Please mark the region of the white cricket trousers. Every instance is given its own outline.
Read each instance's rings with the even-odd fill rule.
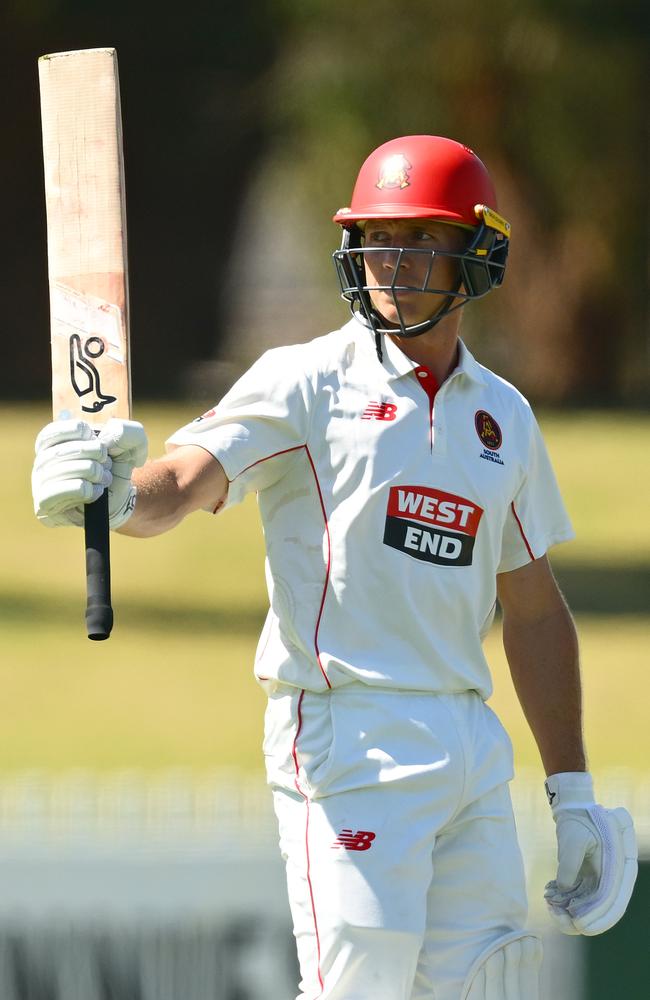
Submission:
[[[524,875],[507,782],[512,776],[511,742],[497,718],[474,691],[450,695],[380,690],[357,683],[320,694],[283,686],[271,691],[265,726],[265,754],[278,822],[301,973],[300,1000],[459,1000],[469,968],[486,948],[510,932],[524,930],[527,911]]]

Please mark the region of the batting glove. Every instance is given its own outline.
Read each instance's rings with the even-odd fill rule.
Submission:
[[[145,463],[147,454],[146,432],[140,423],[112,418],[95,434],[89,424],[78,419],[57,420],[43,428],[37,437],[35,445],[36,456],[32,474],[32,488],[36,517],[50,527],[66,525],[82,526],[84,521],[84,505],[96,501],[105,489],[109,490],[109,523],[112,530],[120,527],[130,516],[134,508],[136,491],[131,479],[132,469]]]
[[[564,934],[597,935],[611,928],[624,914],[631,896],[637,873],[637,847],[632,818],[625,808],[608,810],[594,802],[592,775],[585,772],[567,772],[548,776],[546,789],[556,825],[558,866],[556,879],[547,884],[544,895],[551,918]]]

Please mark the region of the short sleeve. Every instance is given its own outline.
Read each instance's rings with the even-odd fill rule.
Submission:
[[[242,376],[215,407],[174,433],[166,442],[167,450],[183,445],[197,445],[206,449],[221,463],[229,481],[227,506],[238,503],[250,492],[263,490],[280,479],[295,456],[305,444],[307,436],[311,384],[305,372],[298,349],[289,347],[268,351]]]
[[[574,533],[561,497],[551,463],[537,422],[531,412],[530,417],[530,435],[522,482],[507,511],[502,537],[501,555],[497,573],[509,572],[543,556],[552,545],[573,539]]]

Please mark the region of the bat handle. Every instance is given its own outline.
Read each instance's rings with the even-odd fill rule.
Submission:
[[[113,612],[111,604],[110,577],[110,557],[108,499],[108,491],[104,490],[99,499],[85,506],[84,512],[87,592],[86,621],[88,638],[97,641],[107,639],[110,635],[113,623]]]

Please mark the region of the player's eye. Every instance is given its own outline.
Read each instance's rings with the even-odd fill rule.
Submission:
[[[382,243],[386,244],[391,242],[391,237],[389,232],[385,230],[380,230],[366,230],[366,243]]]

